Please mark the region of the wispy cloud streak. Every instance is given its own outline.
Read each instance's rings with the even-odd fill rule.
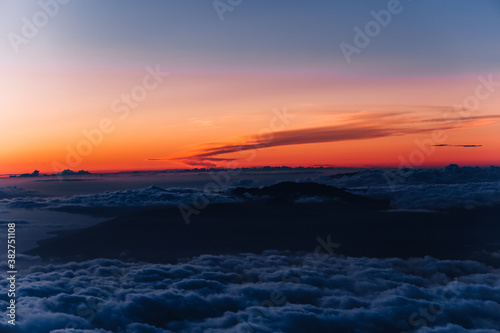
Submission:
[[[244,138],[239,142],[222,142],[199,145],[199,149],[184,154],[158,159],[163,160],[180,161],[186,164],[196,166],[216,166],[218,162],[233,161],[238,158],[224,158],[219,156],[243,151],[294,145],[324,143],[357,140],[363,140],[423,133],[439,130],[447,131],[468,126],[475,126],[481,124],[480,120],[488,120],[497,121],[500,116],[496,115],[486,115],[470,117],[462,120],[458,123],[450,119],[413,117],[409,116],[410,112],[404,112],[400,114],[390,113],[363,114],[357,113],[349,116],[351,117],[342,119],[341,124],[287,130],[273,133],[269,136],[250,135]],[[457,147],[481,147],[482,145],[447,145],[438,146]]]
[[[473,148],[482,147],[482,145],[468,144],[462,145],[444,144],[439,144],[437,145],[433,145],[436,147],[458,147],[469,148]]]

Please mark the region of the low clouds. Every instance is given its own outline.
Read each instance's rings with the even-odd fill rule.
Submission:
[[[212,203],[231,202],[235,200],[221,193],[207,193],[197,189],[183,188],[172,188],[166,189],[156,186],[148,186],[150,187],[139,189],[130,189],[126,190],[85,195],[78,195],[65,198],[54,197],[50,198],[17,198],[9,200],[2,200],[11,208],[26,208],[30,209],[34,208],[47,209],[75,213],[89,214],[100,216],[113,216],[143,209],[149,209],[157,207],[177,206],[182,203],[187,204],[192,203],[194,197],[203,193],[210,198]]]
[[[21,198],[37,196],[40,195],[35,191],[25,190],[25,189],[15,186],[7,186],[5,187],[0,187],[0,200],[3,199]]]
[[[430,210],[458,207],[473,208],[500,204],[500,167],[461,167],[453,164],[443,168],[407,169],[402,173],[395,170],[375,169],[365,169],[361,171],[322,177],[307,180],[346,189],[352,193],[377,199],[389,199],[393,209]],[[200,195],[207,197],[211,203],[231,203],[249,199],[246,197],[233,195],[231,187],[215,192],[207,192],[200,189],[186,188],[171,188],[165,189],[155,185],[140,189],[133,189],[67,197],[33,197],[31,191],[27,197],[21,188],[16,190],[21,196],[8,199],[0,199],[8,208],[46,209],[99,216],[115,216],[152,208],[169,207],[181,204],[189,205]],[[306,193],[303,198],[295,197],[297,203],[316,202],[323,202],[323,197],[317,193]],[[235,181],[227,186],[251,186],[255,183],[250,178],[240,182]],[[290,178],[296,178],[293,171],[289,171]],[[394,183],[393,179],[400,179]]]
[[[500,167],[495,166],[483,167],[473,167],[467,166],[461,167],[455,164],[451,164],[442,168],[421,168],[409,169],[399,172],[396,170],[374,169],[364,169],[362,171],[323,177],[319,178],[321,182],[325,182],[333,186],[342,187],[347,187],[380,186],[388,185],[388,179],[394,179],[399,173],[404,175],[401,185],[461,184],[485,182],[496,182],[500,181]]]
[[[491,206],[500,204],[500,182],[486,182],[484,183],[452,184],[452,185],[439,184],[433,185],[419,185],[397,186],[391,188],[385,187],[373,187],[367,190],[364,194],[371,197],[388,197],[392,198],[391,206],[395,208],[406,209],[433,209],[440,210],[460,207],[461,208],[472,209],[480,207]]]
[[[22,220],[0,220],[0,226],[6,226],[10,223],[16,223],[16,226],[19,226],[28,225],[30,222]]]
[[[127,263],[121,261],[98,259],[81,263],[35,266],[19,275],[18,296],[18,326],[11,327],[1,318],[0,330],[7,333],[88,332],[139,333],[154,332],[345,332],[399,332],[406,331],[429,332],[495,332],[500,325],[500,271],[473,261],[450,261],[427,258],[409,260],[330,257],[312,260],[313,256],[287,256],[274,251],[263,255],[212,256],[205,255],[174,265]],[[0,307],[5,308],[7,299],[4,294],[0,299]],[[0,284],[5,287],[6,281],[2,280]]]
[[[460,167],[456,165],[450,165],[443,168],[415,169],[409,169],[401,173],[394,170],[370,169],[352,173],[321,177],[318,181],[334,186],[348,188],[354,193],[376,198],[389,198],[394,209],[447,209],[457,207],[474,208],[500,204],[500,167],[493,166],[487,167]],[[408,175],[401,178],[401,174]],[[395,179],[400,181],[390,182]]]

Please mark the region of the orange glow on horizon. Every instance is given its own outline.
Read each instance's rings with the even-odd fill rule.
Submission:
[[[466,165],[500,164],[499,119],[500,96],[494,94],[481,102],[478,108],[459,121],[439,121],[447,113],[456,116],[451,110],[474,92],[478,83],[475,77],[401,78],[349,78],[330,73],[306,72],[236,72],[184,71],[173,72],[156,90],[152,91],[122,118],[123,114],[113,109],[113,102],[124,94],[129,94],[145,75],[144,69],[122,69],[102,77],[102,73],[68,69],[61,70],[39,68],[34,75],[27,72],[18,73],[15,79],[0,79],[0,84],[6,93],[6,98],[0,102],[0,109],[21,111],[0,114],[3,126],[0,136],[5,145],[0,150],[0,174],[29,173],[36,169],[44,173],[53,173],[64,169],[97,171],[110,170],[154,170],[192,168],[203,165],[186,164],[180,157],[203,153],[210,147],[214,148],[248,143],[263,129],[269,129],[275,115],[286,108],[294,117],[285,124],[275,121],[275,143],[264,145],[254,153],[249,150],[209,155],[206,165],[224,167],[224,159],[236,159],[237,164],[244,167],[271,165],[303,166],[328,165],[359,167],[364,166],[399,166],[401,156],[407,159],[417,147],[414,140],[427,140],[434,130],[443,128],[448,137],[446,141],[435,143],[451,145],[436,147],[419,166],[447,165],[451,163]],[[479,147],[455,147],[459,145],[481,145]],[[106,124],[106,133],[101,131],[102,121]],[[98,129],[102,135],[95,134]]]

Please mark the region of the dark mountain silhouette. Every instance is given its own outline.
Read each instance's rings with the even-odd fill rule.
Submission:
[[[371,206],[381,209],[389,207],[389,200],[377,200],[360,196],[347,192],[346,190],[327,185],[310,182],[299,183],[295,182],[282,182],[277,184],[260,188],[249,188],[239,187],[231,191],[233,195],[244,198],[254,197],[261,198],[270,198],[274,202],[294,202],[300,199],[307,198],[319,198],[327,200],[333,200],[340,204]]]
[[[340,244],[334,253],[351,256],[384,257],[422,257],[427,255],[443,259],[473,259],[500,266],[500,258],[487,254],[500,250],[500,227],[498,223],[500,215],[500,207],[461,209],[442,213],[391,212],[384,209],[385,203],[367,201],[363,198],[329,186],[309,183],[283,183],[267,187],[245,189],[239,188],[234,190],[234,195],[241,196],[248,194],[262,198],[227,204],[211,204],[191,218],[191,223],[187,225],[177,207],[151,210],[115,218],[92,227],[64,233],[54,238],[40,242],[38,248],[28,251],[32,255],[39,255],[46,259],[60,258],[66,260],[86,260],[96,258],[112,258],[161,262],[174,262],[179,259],[204,254],[259,253],[265,250],[296,251],[314,252],[318,245],[318,236],[324,240],[330,235],[331,242]],[[305,195],[319,195],[333,199],[320,202],[294,203],[295,199]]]

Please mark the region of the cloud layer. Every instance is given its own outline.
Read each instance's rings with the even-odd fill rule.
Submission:
[[[457,207],[473,208],[500,204],[500,167],[461,167],[453,164],[443,168],[411,169],[398,170],[366,169],[361,171],[322,177],[314,179],[301,179],[300,181],[316,182],[350,190],[354,194],[376,198],[390,199],[392,208],[397,209],[445,209]],[[67,197],[37,197],[34,193],[18,188],[9,188],[9,195],[0,200],[10,208],[33,208],[48,209],[76,213],[90,214],[100,216],[114,216],[152,208],[174,206],[181,204],[192,205],[197,197],[206,196],[211,203],[230,203],[244,199],[231,194],[232,187],[220,187],[211,181],[214,186],[210,192],[192,188],[163,188],[156,186],[142,188]],[[302,198],[296,198],[297,202],[322,201],[320,196],[310,193]],[[241,182],[228,182],[227,186],[252,186],[252,179]],[[296,180],[299,176],[288,170],[289,178]]]
[[[390,198],[392,207],[398,209],[446,209],[456,207],[472,208],[500,204],[500,167],[493,166],[487,167],[461,167],[453,164],[443,168],[393,170],[373,169],[368,169],[358,172],[322,177],[318,179],[319,182],[334,186],[355,190],[354,193],[376,198]]]
[[[327,182],[331,185],[339,187],[365,187],[381,185],[389,185],[387,180],[401,178],[398,183],[405,185],[445,184],[462,184],[480,182],[495,182],[500,181],[500,167],[495,166],[483,167],[473,167],[465,166],[461,167],[455,164],[451,164],[442,168],[420,168],[400,170],[366,169],[362,171],[323,177],[321,178],[322,182]]]
[[[408,260],[394,259],[345,258],[321,255],[289,256],[274,252],[263,255],[215,256],[206,255],[175,265],[143,264],[100,259],[86,262],[33,267],[19,276],[18,293],[18,324],[14,329],[1,318],[0,329],[4,333],[15,332],[44,333],[49,332],[104,332],[127,333],[166,332],[350,332],[400,332],[407,331],[430,332],[495,332],[500,325],[500,271],[473,261],[443,261],[428,257]],[[0,306],[5,309],[8,301],[5,294],[0,297]],[[2,288],[6,287],[6,280],[1,280]]]
[[[156,186],[148,186],[150,187],[139,189],[130,189],[119,191],[107,192],[85,195],[78,195],[69,197],[33,198],[17,198],[3,201],[8,207],[15,208],[34,208],[49,209],[68,212],[89,214],[105,216],[112,216],[147,208],[148,209],[158,207],[176,206],[182,203],[189,204],[193,202],[193,198],[203,193],[205,195],[209,197],[212,203],[230,202],[235,200],[221,193],[211,193],[196,189],[186,188],[172,188],[166,189]]]
[[[0,187],[0,199],[5,199],[20,198],[37,196],[39,195],[36,191],[32,191],[26,190],[17,186],[7,186],[5,187]]]

